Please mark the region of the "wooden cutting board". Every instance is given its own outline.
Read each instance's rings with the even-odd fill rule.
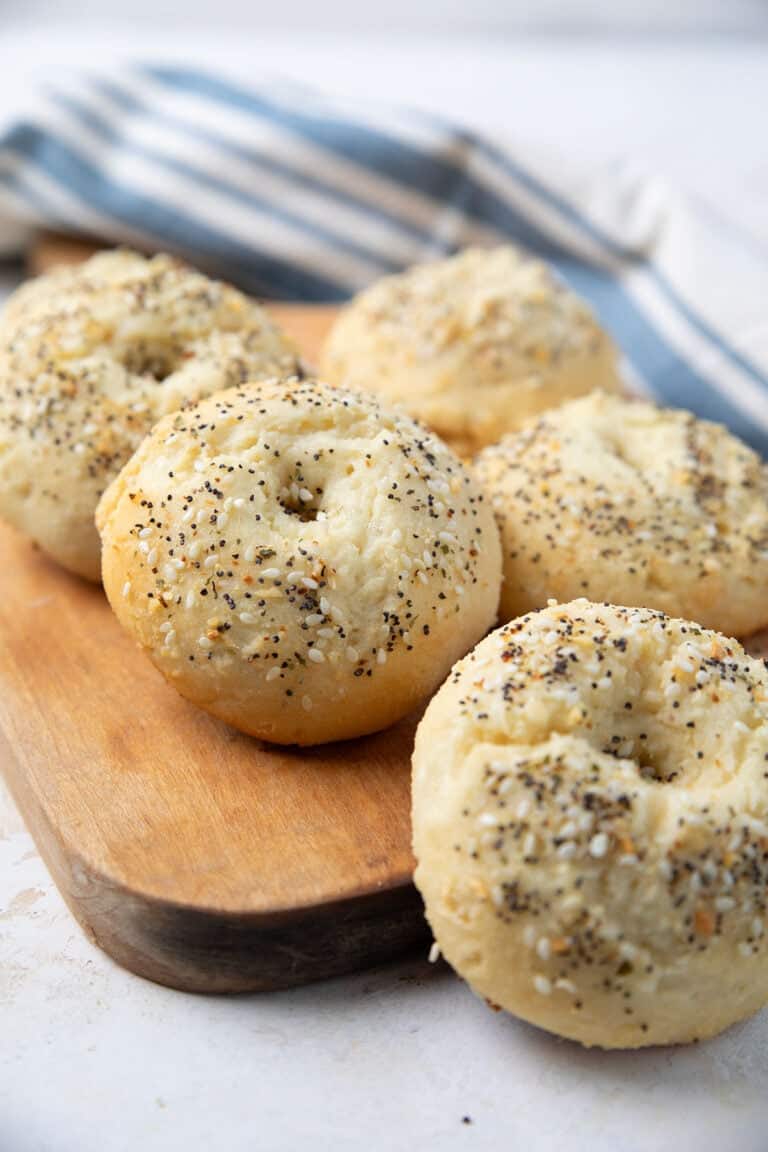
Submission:
[[[0,527],[0,766],[39,848],[70,908],[90,937],[122,965],[143,976],[183,990],[226,992],[279,988],[338,974],[381,960],[428,939],[421,903],[412,883],[409,808],[409,766],[415,719],[370,738],[312,750],[279,750],[231,730],[178,697],[118,625],[100,589],[66,574],[8,528]],[[273,310],[312,361],[333,310],[281,305]],[[37,269],[55,262],[56,240],[35,256]]]

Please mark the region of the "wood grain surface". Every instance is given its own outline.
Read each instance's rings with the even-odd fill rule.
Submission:
[[[142,976],[185,990],[230,992],[283,987],[348,971],[393,955],[428,938],[421,903],[413,886],[409,812],[409,767],[415,719],[370,738],[312,750],[277,749],[233,731],[181,699],[120,629],[101,590],[63,572],[9,528],[0,527],[0,765],[29,828],[69,906],[89,935],[121,964]],[[273,310],[312,361],[332,316],[332,309],[279,306]],[[34,259],[38,270],[65,259],[81,259],[90,249],[78,243],[65,247],[54,236],[39,244]]]
[[[414,721],[370,738],[301,752],[267,746],[226,727],[181,699],[118,626],[99,588],[66,574],[8,528],[0,529],[0,765],[32,834],[72,911],[96,942],[127,968],[161,982],[189,990],[233,991],[284,986],[344,971],[390,955],[426,937],[420,902],[411,884],[409,766]]]

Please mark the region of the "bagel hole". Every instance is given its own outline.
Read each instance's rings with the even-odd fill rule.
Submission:
[[[303,487],[294,482],[288,487],[282,489],[278,497],[278,502],[286,513],[304,522],[316,521],[318,517],[319,507],[317,502],[322,494]],[[310,493],[311,498],[307,499],[306,493]]]
[[[130,374],[147,377],[161,383],[173,374],[175,367],[175,359],[170,348],[166,345],[142,340],[131,343],[123,348],[120,361]]]
[[[647,781],[664,784],[672,782],[679,774],[678,770],[670,770],[666,764],[666,759],[663,755],[659,755],[658,750],[648,746],[648,741],[634,736],[629,737],[631,750],[626,750],[625,742],[614,736],[610,745],[604,746],[602,750],[609,755],[632,760],[640,776]]]
[[[634,758],[640,774],[646,780],[663,784],[672,782],[678,775],[678,771],[671,771],[641,742]]]

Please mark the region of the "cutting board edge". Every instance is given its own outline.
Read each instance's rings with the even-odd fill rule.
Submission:
[[[182,991],[198,993],[239,993],[280,990],[340,975],[389,960],[430,939],[421,899],[409,875],[385,886],[359,890],[329,902],[267,911],[223,910],[169,900],[132,889],[98,869],[52,831],[49,818],[30,790],[24,789],[21,766],[12,753],[3,757],[5,781],[67,906],[90,939],[122,967],[143,978]],[[2,741],[7,745],[7,735],[0,730]]]
[[[282,906],[273,904],[268,908],[261,908],[256,904],[250,906],[212,905],[193,898],[183,899],[174,898],[135,880],[130,881],[118,872],[111,872],[108,866],[84,852],[73,831],[61,822],[57,822],[34,787],[29,785],[25,765],[15,753],[13,736],[6,728],[0,708],[0,778],[4,779],[28,829],[37,845],[39,830],[41,838],[53,845],[58,857],[76,862],[79,874],[109,890],[123,892],[142,901],[145,905],[181,913],[186,911],[230,918],[236,920],[245,918],[268,926],[304,917],[313,911],[413,888],[414,859],[409,866],[390,872],[386,880],[352,886],[333,896],[320,894],[318,898]]]

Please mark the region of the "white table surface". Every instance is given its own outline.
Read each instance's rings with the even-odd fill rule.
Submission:
[[[447,971],[415,961],[287,993],[230,999],[186,996],[149,984],[122,971],[84,939],[60,898],[12,804],[0,786],[0,1152],[186,1152],[317,1149],[517,1149],[526,1150],[764,1152],[768,1145],[768,1012],[701,1047],[633,1054],[589,1053],[490,1011]],[[235,37],[217,53],[257,72],[262,67],[349,92],[419,104],[562,151],[603,159],[631,152],[638,166],[667,175],[768,237],[768,154],[760,121],[768,104],[768,61],[761,45],[536,41],[459,45],[303,41],[272,36],[247,44]],[[54,72],[61,60],[103,63],[110,52],[147,52],[146,38],[130,32],[75,37],[65,29],[3,33],[0,26],[0,100],[6,107],[32,72]],[[204,57],[204,39],[153,39],[153,56]]]

